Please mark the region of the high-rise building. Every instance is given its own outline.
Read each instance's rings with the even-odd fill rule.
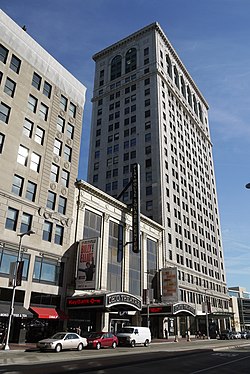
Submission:
[[[14,320],[12,339],[17,341],[22,319],[32,314],[26,309],[33,307],[34,315],[57,324],[58,318],[55,308],[63,307],[65,296],[64,287],[67,282],[67,273],[64,266],[69,260],[66,252],[70,246],[75,190],[74,184],[77,177],[84,101],[86,88],[35,41],[32,37],[0,10],[0,179],[0,294],[0,323],[6,324],[12,292],[11,279],[11,263],[16,263],[20,251],[20,259],[24,261],[21,286],[16,289]],[[33,235],[24,235],[31,230],[35,231]]]
[[[181,300],[200,306],[205,299],[211,307],[211,312],[223,319],[228,311],[228,302],[223,253],[211,142],[208,117],[208,104],[158,23],[153,23],[97,53],[93,57],[96,64],[94,84],[92,122],[88,176],[88,182],[117,198],[130,179],[132,167],[135,163],[140,164],[141,204],[141,212],[164,226],[165,231],[163,264],[165,268],[177,267],[178,271],[179,291]],[[131,190],[123,193],[122,200],[131,205]]]

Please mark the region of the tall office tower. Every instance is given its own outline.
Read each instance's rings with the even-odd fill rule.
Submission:
[[[65,294],[62,287],[67,278],[63,276],[65,262],[68,260],[66,253],[71,244],[70,239],[75,189],[74,185],[78,172],[78,164],[82,123],[83,107],[85,99],[85,87],[11,19],[1,11],[0,16],[0,162],[0,298],[5,304],[0,307],[8,314],[12,291],[9,281],[11,274],[11,262],[16,262],[19,249],[24,263],[21,286],[16,289],[16,301],[26,308],[36,305],[61,307]],[[51,321],[57,319],[52,308],[44,317]],[[25,234],[30,230],[35,231],[33,235],[18,236],[19,233]],[[27,314],[22,309],[15,320]],[[39,307],[36,311],[39,318]]]
[[[198,305],[205,296],[204,289],[209,296],[213,310],[228,310],[228,302],[223,255],[212,153],[212,147],[209,130],[207,103],[158,23],[153,23],[92,56],[96,64],[95,72],[91,137],[88,177],[88,181],[113,196],[117,196],[129,182],[131,175],[131,167],[135,162],[141,165],[141,212],[161,224],[165,227],[164,260],[164,267],[177,267],[181,299]],[[131,204],[131,193],[127,190],[123,195],[123,202]]]

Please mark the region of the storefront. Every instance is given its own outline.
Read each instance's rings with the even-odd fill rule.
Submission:
[[[123,292],[118,292],[116,293],[102,293],[82,294],[67,299],[67,306],[69,318],[68,328],[73,328],[80,327],[82,334],[92,331],[111,331],[116,332],[125,325],[130,324],[138,324],[140,321],[140,312],[142,308],[142,304],[141,299],[131,294]]]
[[[147,318],[149,321],[149,325],[151,330],[152,338],[160,338],[174,336],[185,336],[187,331],[189,330],[191,334],[195,334],[196,327],[195,324],[195,318],[196,312],[194,308],[190,305],[186,303],[176,303],[172,304],[150,304],[147,308],[147,306],[142,308],[142,325],[146,325]]]
[[[10,335],[10,342],[18,343],[25,342],[26,334],[26,326],[28,322],[33,319],[33,314],[28,310],[21,305],[15,303],[14,308],[13,317],[11,326]],[[1,343],[5,338],[5,334],[7,330],[8,320],[9,322],[10,305],[7,303],[0,303],[0,335]]]

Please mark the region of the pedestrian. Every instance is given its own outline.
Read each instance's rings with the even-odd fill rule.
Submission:
[[[166,327],[164,330],[166,340],[167,338],[168,340],[169,335],[168,337],[168,331]]]
[[[79,335],[81,335],[81,328],[79,325],[76,329],[76,333]]]

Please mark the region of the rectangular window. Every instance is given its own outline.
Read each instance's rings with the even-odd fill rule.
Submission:
[[[61,196],[59,196],[58,207],[58,212],[62,214],[66,214],[66,211],[67,199]]]
[[[42,238],[43,240],[51,242],[52,234],[52,227],[53,227],[51,222],[47,221],[44,221],[43,230],[43,234]]]
[[[67,126],[67,137],[70,137],[68,138],[73,139],[74,133],[74,126],[72,126],[72,125],[68,123]]]
[[[24,166],[27,166],[28,156],[29,150],[25,147],[21,145],[19,147],[17,159],[17,162]]]
[[[7,124],[8,124],[10,113],[11,108],[2,102],[0,104],[0,120]]]
[[[32,137],[33,125],[34,125],[33,122],[32,122],[26,118],[25,118],[23,126],[23,134],[30,138]]]
[[[62,144],[62,142],[57,139],[56,138],[54,142],[54,146],[53,150],[54,154],[59,155],[57,156],[61,156]]]
[[[38,90],[40,90],[42,78],[38,74],[34,72],[32,80],[32,85]]]
[[[18,74],[20,69],[21,64],[21,60],[14,55],[13,54],[11,60],[10,65],[10,69],[11,69]]]
[[[32,152],[31,157],[30,165],[30,169],[36,172],[39,172],[41,160],[41,156],[37,154],[34,152]]]
[[[34,113],[36,113],[37,105],[38,100],[33,96],[31,95],[29,95],[28,104],[28,109],[29,109]]]
[[[25,195],[26,199],[27,199],[33,202],[35,201],[37,185],[34,183],[30,181],[28,181],[27,186],[26,193],[26,197]]]
[[[14,81],[7,77],[6,80],[5,86],[4,88],[4,92],[11,97],[14,97],[14,95],[16,84]]]
[[[35,142],[36,142],[41,145],[43,145],[44,140],[44,136],[45,132],[43,129],[38,126],[37,125],[36,132],[34,138]]]
[[[48,283],[56,285],[58,284],[59,276],[59,272],[60,268],[57,262],[57,261],[51,259],[47,259],[43,257],[36,257],[35,260],[33,276],[33,281],[44,283],[48,284]]]
[[[62,117],[58,116],[57,121],[57,130],[61,132],[62,134],[64,131],[65,121]]]
[[[69,175],[70,175],[68,171],[64,170],[62,170],[61,179],[61,183],[64,187],[68,187],[69,183]]]
[[[24,178],[21,177],[17,175],[14,175],[12,186],[12,192],[17,195],[20,196],[22,195],[22,192],[23,188]]]
[[[49,98],[51,97],[52,86],[47,82],[46,81],[44,82],[43,93],[44,95]]]
[[[56,224],[55,233],[55,238],[54,240],[55,244],[62,245],[63,241],[63,236],[64,230],[63,226],[57,225]]]
[[[9,207],[7,212],[7,216],[5,226],[5,228],[14,231],[16,231],[17,222],[18,218],[18,210]]]
[[[69,115],[74,118],[76,117],[76,105],[74,105],[74,104],[70,102],[69,109]]]
[[[5,48],[1,43],[0,46],[0,61],[4,63],[5,64],[7,60],[8,55],[8,51],[9,52],[7,48]]]
[[[52,209],[50,210],[55,210],[56,197],[56,193],[52,192],[53,191],[48,191],[47,204],[46,203],[47,208]]]
[[[59,166],[58,166],[54,164],[53,165],[52,163],[51,168],[50,180],[54,182],[58,182],[59,170]]]
[[[62,95],[61,94],[60,104],[60,108],[64,111],[68,110],[67,109],[67,103],[68,101],[66,97]]]
[[[71,162],[72,149],[66,145],[65,144],[64,151],[64,158],[66,161]]]
[[[0,155],[2,153],[4,144],[5,136],[4,134],[0,133]]]
[[[0,273],[3,274],[9,275],[10,273],[11,263],[15,262],[16,264],[17,260],[17,253],[18,252],[2,248],[4,249],[0,249]],[[21,260],[25,262],[24,263],[22,275],[22,279],[27,280],[29,264],[30,256],[23,253],[21,255]]]
[[[41,102],[39,112],[39,116],[45,121],[47,121],[49,108],[44,104],[42,103]]]
[[[21,224],[20,231],[22,233],[24,233],[30,230],[32,225],[32,215],[27,213],[23,213],[21,220]]]

